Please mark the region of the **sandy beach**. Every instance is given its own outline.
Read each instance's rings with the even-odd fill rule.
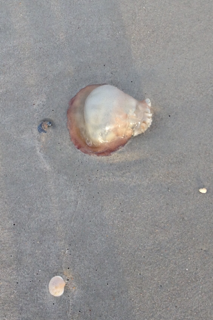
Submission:
[[[60,319],[87,320],[209,320],[213,318],[212,283],[213,261],[213,121],[213,7],[211,1],[192,0],[180,1],[157,0],[143,1],[87,0],[1,1],[0,19],[1,23],[0,48],[0,95],[1,99],[0,118],[0,218],[0,320],[56,320]],[[152,125],[145,133],[133,138],[120,150],[107,157],[90,156],[78,151],[70,140],[67,124],[67,112],[69,101],[80,89],[90,84],[112,84],[138,100],[150,98],[154,111]],[[66,283],[63,295],[56,297],[49,293],[48,283],[54,275],[62,277]],[[51,120],[52,126],[45,132],[38,132],[38,126],[45,119]],[[205,187],[207,192],[198,192]]]

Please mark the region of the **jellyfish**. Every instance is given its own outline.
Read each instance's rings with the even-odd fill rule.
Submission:
[[[141,101],[135,99],[114,86],[106,84],[104,85],[90,85],[80,90],[70,101],[67,113],[67,124],[71,139],[75,146],[83,152],[90,155],[105,156],[109,155],[113,152],[124,146],[131,137],[143,133],[150,127],[152,120],[151,101],[148,99]]]

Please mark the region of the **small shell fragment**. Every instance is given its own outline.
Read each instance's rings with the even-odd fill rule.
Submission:
[[[205,188],[201,188],[200,187],[199,192],[203,194],[207,193],[207,189]]]
[[[44,132],[42,133],[46,133],[48,128],[52,126],[52,125],[51,121],[43,121],[39,124],[38,128],[38,132],[40,133]]]
[[[56,297],[58,297],[62,295],[63,295],[64,292],[65,282],[62,277],[58,276],[56,276],[52,278],[49,283],[49,290],[50,294]]]

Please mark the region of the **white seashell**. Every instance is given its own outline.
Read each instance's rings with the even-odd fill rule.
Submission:
[[[146,131],[152,122],[151,101],[147,99],[143,101],[138,101],[115,87],[110,85],[91,85],[80,90],[76,96],[71,99],[69,108],[67,113],[68,121],[68,127],[72,141],[78,149],[85,153],[100,155],[108,155],[122,146],[133,136],[136,136]]]
[[[65,282],[62,277],[58,276],[56,276],[52,278],[49,283],[49,290],[50,294],[56,297],[58,297],[62,295],[63,295],[64,292]]]
[[[201,188],[200,187],[199,192],[203,194],[207,193],[207,189],[205,188]]]

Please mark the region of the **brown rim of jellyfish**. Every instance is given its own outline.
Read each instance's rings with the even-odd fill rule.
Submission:
[[[103,156],[107,156],[124,146],[128,141],[130,137],[121,138],[116,139],[116,141],[108,143],[102,144],[99,146],[89,146],[86,142],[80,131],[77,121],[75,117],[76,112],[77,108],[83,105],[87,97],[93,90],[102,85],[89,85],[82,89],[71,99],[69,103],[69,107],[67,111],[67,126],[69,131],[70,137],[72,141],[76,147],[78,149],[84,153],[91,155]],[[81,93],[84,96],[81,99]]]

